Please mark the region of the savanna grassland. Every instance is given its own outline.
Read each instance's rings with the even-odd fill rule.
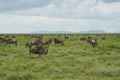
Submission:
[[[34,54],[33,53],[31,58],[29,55],[29,48],[26,48],[25,45],[35,39],[36,38],[31,37],[27,37],[26,40],[23,34],[18,34],[17,33],[16,38],[18,42],[18,44],[16,47],[14,44],[10,44],[0,43],[0,80],[120,80],[120,35],[114,34],[107,34],[103,36],[105,36],[106,40],[102,40],[102,38],[100,38],[104,35],[91,35],[90,36],[99,38],[98,39],[98,45],[94,48],[85,41],[80,41],[80,37],[84,35],[82,34],[75,34],[69,35],[69,39],[67,39],[65,40],[63,35],[59,38],[64,40],[64,45],[57,45],[55,46],[54,42],[51,43],[49,47],[49,51],[47,55],[42,55],[42,58],[35,58],[39,55]],[[43,40],[46,40],[50,38],[59,37],[56,35],[47,35],[47,34],[43,36]],[[89,35],[85,35],[86,37]]]

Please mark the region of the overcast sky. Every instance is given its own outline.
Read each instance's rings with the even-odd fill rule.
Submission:
[[[56,31],[63,31],[61,30],[68,31],[72,31],[77,32],[81,31],[94,30],[103,30],[107,32],[119,32],[120,34],[120,0],[0,0],[0,33],[27,33],[35,31],[43,30]]]

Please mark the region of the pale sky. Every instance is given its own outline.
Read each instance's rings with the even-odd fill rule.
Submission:
[[[76,32],[92,30],[103,30],[107,32],[113,33],[115,32],[120,33],[120,0],[0,0],[0,33],[27,33],[35,31],[45,30],[54,31],[71,31]]]

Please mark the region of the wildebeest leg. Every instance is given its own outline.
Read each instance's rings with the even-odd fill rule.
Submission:
[[[27,43],[26,46],[27,48],[29,45],[29,43]]]
[[[29,55],[31,58],[31,51],[29,51]]]
[[[40,49],[39,53],[37,58],[41,57],[41,54],[42,50]]]
[[[45,56],[48,52],[48,49],[46,47],[44,50],[44,51]]]
[[[93,49],[96,45],[96,43],[92,43]]]
[[[49,46],[51,44],[48,44],[48,48]]]
[[[17,46],[17,42],[15,42],[16,47]]]
[[[39,53],[38,57],[37,58],[39,58],[39,57],[42,58],[41,54]]]
[[[62,42],[62,45],[64,45],[64,42]]]
[[[55,41],[55,45],[56,47],[56,43]]]
[[[98,43],[95,44],[98,46]]]

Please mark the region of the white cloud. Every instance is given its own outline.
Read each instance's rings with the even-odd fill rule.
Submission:
[[[23,9],[27,9],[39,7],[43,7],[51,3],[51,0],[0,0],[0,12],[7,12],[8,11],[12,12]]]
[[[58,1],[54,0],[49,5],[42,7],[37,7],[26,9],[19,9],[15,11],[7,11],[2,13],[4,14],[0,14],[0,26],[3,26],[1,27],[0,28],[1,32],[24,32],[24,33],[41,30],[60,30],[79,31],[83,31],[97,29],[104,30],[108,32],[120,32],[120,27],[119,29],[120,21],[120,2],[112,3],[104,3],[103,0],[56,0]]]
[[[58,18],[45,17],[41,16],[27,16],[15,15],[11,15],[1,14],[0,17],[1,17],[0,19],[1,25],[0,23],[1,28],[0,26],[1,33],[10,33],[8,32],[15,33],[26,33],[34,31],[45,30],[49,30],[51,31],[58,30],[62,31],[61,30],[73,31],[76,32],[90,30],[98,29],[107,31],[108,32],[115,32],[117,29],[119,32],[120,28],[119,27],[120,23],[118,21],[110,20],[103,20],[87,19],[74,19]],[[113,26],[116,24],[116,25],[114,28]]]
[[[97,18],[95,19],[99,18],[98,19],[104,18],[102,19],[114,19],[118,17],[120,17],[120,3],[104,3],[100,0],[62,0],[63,4],[62,2],[60,6],[56,6],[58,5],[54,4],[54,1],[53,3],[48,5],[49,6],[42,7],[32,8],[25,10],[27,9],[23,10],[19,10],[15,12],[11,12],[11,13],[16,14],[29,15],[33,15],[33,16],[37,15],[42,16],[57,17],[68,18]]]

